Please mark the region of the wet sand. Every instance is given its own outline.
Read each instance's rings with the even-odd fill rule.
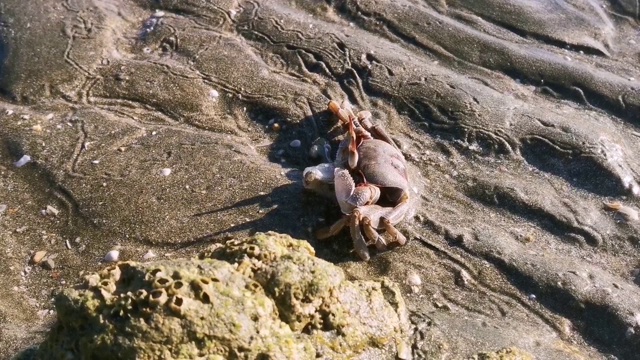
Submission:
[[[0,356],[8,358],[38,344],[54,319],[51,298],[58,289],[77,282],[80,271],[97,270],[104,255],[118,245],[124,260],[140,260],[150,249],[162,259],[192,256],[210,244],[257,231],[276,231],[309,241],[320,257],[340,265],[354,279],[389,277],[401,284],[412,315],[414,358],[464,358],[476,353],[514,346],[543,359],[635,359],[640,352],[640,223],[638,219],[640,164],[640,42],[636,4],[629,2],[509,1],[219,1],[205,4],[197,1],[104,1],[30,2],[6,0],[0,10],[0,203],[8,206],[0,216],[0,272]],[[316,242],[312,231],[339,218],[339,208],[329,200],[302,190],[301,170],[320,161],[309,154],[312,145],[324,138],[335,146],[339,128],[326,110],[329,99],[345,99],[372,113],[400,145],[416,175],[411,179],[421,195],[415,217],[399,226],[410,240],[408,246],[374,256],[367,264],[356,259],[346,232],[330,242]],[[33,251],[47,251],[56,265],[50,270],[28,264]],[[417,273],[423,282],[415,291],[405,282],[409,273]],[[22,167],[13,166],[25,153],[33,160]],[[48,205],[61,212],[42,215]]]

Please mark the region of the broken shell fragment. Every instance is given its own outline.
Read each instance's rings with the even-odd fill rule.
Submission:
[[[31,259],[31,262],[34,264],[38,264],[42,262],[45,257],[47,253],[46,251],[38,251],[34,253]]]
[[[44,212],[48,215],[58,216],[56,215],[58,215],[60,211],[54,207],[49,205],[48,204]]]
[[[422,283],[421,279],[418,273],[412,271],[408,273],[406,281],[408,285],[413,286],[420,286]]]
[[[640,220],[640,216],[637,210],[631,207],[624,205],[619,202],[611,202],[613,203],[604,202],[605,209],[611,211],[615,211],[621,215],[626,222],[632,221],[636,221]]]
[[[19,160],[14,163],[14,166],[19,168],[25,165],[30,162],[31,162],[31,157],[28,155],[23,155]]]

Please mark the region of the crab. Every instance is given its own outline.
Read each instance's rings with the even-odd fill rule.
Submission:
[[[375,245],[379,251],[386,250],[388,242],[377,232],[383,229],[390,238],[389,243],[406,244],[406,237],[393,226],[403,220],[409,207],[409,181],[404,157],[395,144],[382,128],[371,123],[371,113],[362,110],[355,116],[346,102],[341,107],[336,101],[330,101],[328,109],[335,114],[347,130],[347,135],[340,145],[334,163],[325,163],[305,169],[303,175],[305,187],[326,194],[333,184],[334,194],[344,216],[328,228],[318,230],[315,235],[319,239],[324,239],[337,234],[348,224],[356,253],[365,261],[370,259],[368,245]]]

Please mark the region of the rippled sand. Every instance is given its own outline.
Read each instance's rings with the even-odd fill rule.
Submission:
[[[0,203],[8,206],[0,218],[0,243],[3,247],[0,284],[0,355],[6,357],[37,343],[50,322],[51,290],[77,281],[79,270],[99,268],[98,261],[118,243],[123,259],[139,260],[150,249],[162,256],[190,256],[203,246],[239,233],[273,230],[309,240],[321,257],[340,264],[355,278],[388,276],[401,283],[418,273],[423,283],[416,292],[404,285],[415,328],[414,358],[458,358],[514,345],[541,359],[637,358],[640,351],[640,243],[638,213],[640,190],[640,47],[638,3],[630,1],[407,1],[82,1],[3,1],[0,10]],[[301,169],[318,162],[308,152],[318,139],[334,140],[339,132],[325,108],[329,99],[345,99],[373,114],[401,146],[416,174],[412,180],[422,194],[416,216],[401,227],[411,243],[362,263],[349,253],[352,244],[346,234],[327,244],[313,240],[312,230],[339,218],[338,206],[301,188]],[[31,250],[57,254],[55,270],[26,269]],[[18,169],[12,164],[27,153],[34,161]],[[61,210],[57,216],[39,213],[49,205]],[[289,146],[297,138],[302,146]]]

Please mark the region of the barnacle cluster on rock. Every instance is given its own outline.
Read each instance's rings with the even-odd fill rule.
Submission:
[[[405,341],[408,323],[404,303],[395,284],[385,281],[347,281],[341,269],[314,256],[314,250],[305,242],[275,233],[267,233],[240,240],[233,240],[222,246],[199,255],[197,259],[159,261],[147,263],[121,262],[84,277],[84,282],[75,288],[63,291],[56,299],[58,322],[40,348],[41,357],[73,359],[130,359],[261,358],[280,359],[351,358],[373,349],[381,353],[407,348]]]

